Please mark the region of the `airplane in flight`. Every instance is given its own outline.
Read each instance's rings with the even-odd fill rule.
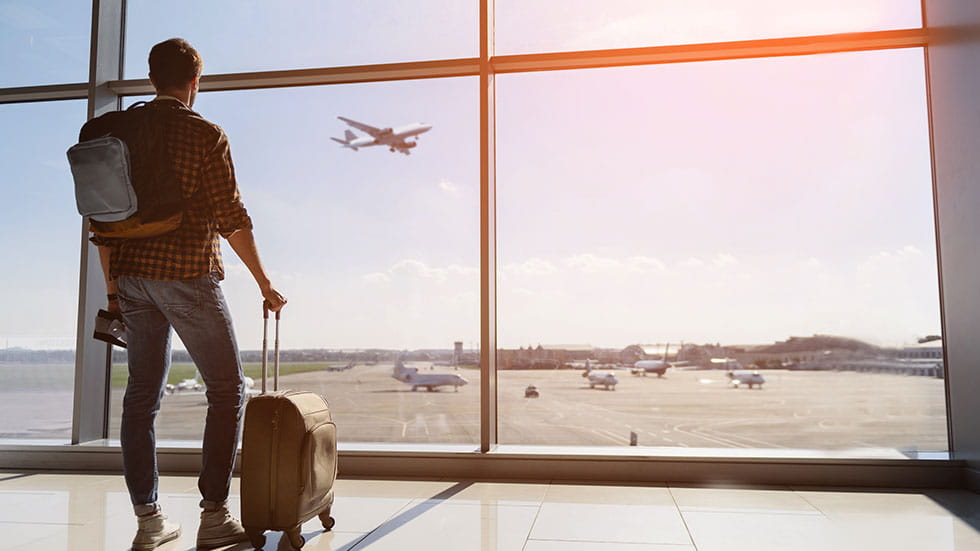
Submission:
[[[392,377],[402,382],[412,385],[412,391],[416,391],[420,387],[424,387],[430,392],[436,390],[441,386],[453,386],[458,393],[459,387],[469,383],[466,379],[456,374],[446,373],[430,373],[422,374],[418,373],[418,368],[405,366],[400,358],[398,359],[394,366]]]
[[[727,375],[733,388],[738,388],[742,386],[746,386],[750,389],[757,385],[760,390],[765,381],[764,377],[757,371],[743,370],[733,370],[727,372]]]
[[[334,141],[340,143],[343,147],[358,151],[359,148],[379,145],[388,147],[390,152],[396,151],[409,156],[411,149],[417,146],[419,135],[431,130],[432,126],[422,123],[415,123],[395,128],[388,127],[384,128],[378,128],[343,117],[339,115],[337,118],[354,128],[368,134],[366,137],[359,137],[349,129],[345,130],[344,139],[330,137]],[[407,141],[407,138],[415,137],[414,141]]]
[[[585,371],[586,372],[581,375],[588,378],[590,388],[596,388],[596,386],[604,386],[606,390],[615,390],[615,385],[619,382],[614,373],[610,371],[601,371],[592,369],[589,360],[586,360]]]
[[[663,377],[668,367],[677,367],[690,365],[690,362],[685,361],[681,362],[671,362],[667,361],[669,350],[669,342],[665,347],[663,359],[657,360],[642,360],[635,362],[633,368],[630,370],[633,375],[641,375],[645,376],[649,373],[654,373],[659,377]]]

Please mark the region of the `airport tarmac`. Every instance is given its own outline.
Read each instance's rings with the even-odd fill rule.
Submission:
[[[498,377],[499,437],[501,444],[579,446],[629,446],[631,432],[636,434],[638,446],[690,448],[746,448],[834,450],[882,448],[906,451],[946,451],[945,391],[942,380],[929,377],[863,373],[772,370],[761,372],[767,381],[762,389],[731,388],[723,371],[670,370],[665,377],[631,375],[628,370],[616,370],[619,383],[614,390],[590,389],[580,370],[500,371]],[[281,377],[281,387],[310,390],[323,394],[330,403],[342,442],[426,443],[476,444],[479,440],[479,371],[414,364],[423,373],[456,372],[470,381],[456,393],[451,386],[431,393],[391,379],[391,365],[381,364],[336,372],[311,372]],[[179,393],[165,397],[158,423],[158,439],[199,440],[202,434],[206,403],[203,393]],[[111,438],[117,438],[122,388],[113,388]],[[540,398],[524,398],[524,388],[533,384],[540,390]]]

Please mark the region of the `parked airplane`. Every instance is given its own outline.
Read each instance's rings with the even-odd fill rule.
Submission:
[[[405,366],[401,359],[397,359],[393,371],[393,378],[405,383],[412,385],[412,391],[417,391],[418,387],[423,387],[430,391],[434,391],[440,386],[453,386],[457,393],[459,387],[469,383],[466,379],[456,374],[444,373],[432,373],[418,374],[418,368]]]
[[[615,390],[615,385],[619,382],[614,373],[610,371],[601,371],[592,369],[589,361],[586,359],[585,372],[582,376],[588,378],[590,388],[594,389],[597,385],[604,386],[606,390]]]
[[[165,389],[166,393],[172,394],[177,392],[188,391],[202,391],[203,386],[197,379],[197,375],[195,372],[195,376],[196,377],[182,380],[176,384],[166,384]]]
[[[368,137],[359,137],[349,129],[345,130],[344,139],[330,137],[334,141],[339,143],[344,147],[356,151],[361,147],[366,147],[378,145],[388,146],[390,152],[397,151],[406,155],[410,154],[409,150],[417,146],[419,135],[430,130],[433,126],[422,123],[414,123],[396,128],[378,128],[339,116],[338,118],[352,127],[368,134]],[[414,141],[406,141],[406,138],[416,137]]]
[[[726,373],[731,380],[730,382],[733,388],[738,388],[741,386],[746,386],[750,389],[757,385],[761,389],[765,380],[761,374],[757,371],[741,370],[733,370]]]
[[[668,367],[690,366],[690,362],[671,362],[667,361],[669,350],[669,342],[665,347],[663,358],[659,360],[642,360],[635,362],[633,368],[630,370],[632,374],[645,376],[649,373],[654,373],[659,377],[663,377]]]
[[[169,394],[186,391],[193,391],[198,392],[203,390],[204,386],[197,378],[197,373],[195,373],[195,378],[185,379],[175,384],[166,384],[164,393]],[[243,379],[245,387],[246,396],[250,397],[258,394],[262,391],[255,389],[255,382],[253,378],[244,375]]]
[[[347,364],[342,366],[329,366],[325,367],[325,371],[331,372],[348,370],[354,368],[354,362],[352,361]]]

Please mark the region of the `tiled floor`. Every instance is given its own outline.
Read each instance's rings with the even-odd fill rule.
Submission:
[[[434,551],[750,551],[904,551],[980,550],[980,496],[961,490],[937,490],[916,492],[839,490],[796,488],[768,489],[703,488],[675,486],[619,486],[431,481],[338,480],[333,514],[337,522],[334,532],[323,533],[316,518],[303,526],[310,551]],[[128,549],[136,527],[121,476],[0,473],[0,550],[90,551]],[[164,551],[192,551],[199,512],[195,477],[162,477],[160,499],[168,515],[183,525],[182,539],[160,547]],[[270,532],[265,550],[279,549],[280,534]],[[225,549],[239,551],[251,549],[246,543]],[[237,479],[232,506],[239,509]]]

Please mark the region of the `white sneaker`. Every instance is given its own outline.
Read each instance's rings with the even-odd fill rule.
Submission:
[[[201,520],[196,543],[198,549],[208,549],[245,541],[249,539],[239,520],[232,516],[229,511],[226,502],[220,503],[202,500],[201,504],[204,509],[201,514]]]
[[[133,542],[132,547],[133,551],[152,551],[162,544],[179,538],[181,532],[179,524],[167,521],[167,516],[158,511],[147,515],[137,517],[138,525],[138,530]]]

